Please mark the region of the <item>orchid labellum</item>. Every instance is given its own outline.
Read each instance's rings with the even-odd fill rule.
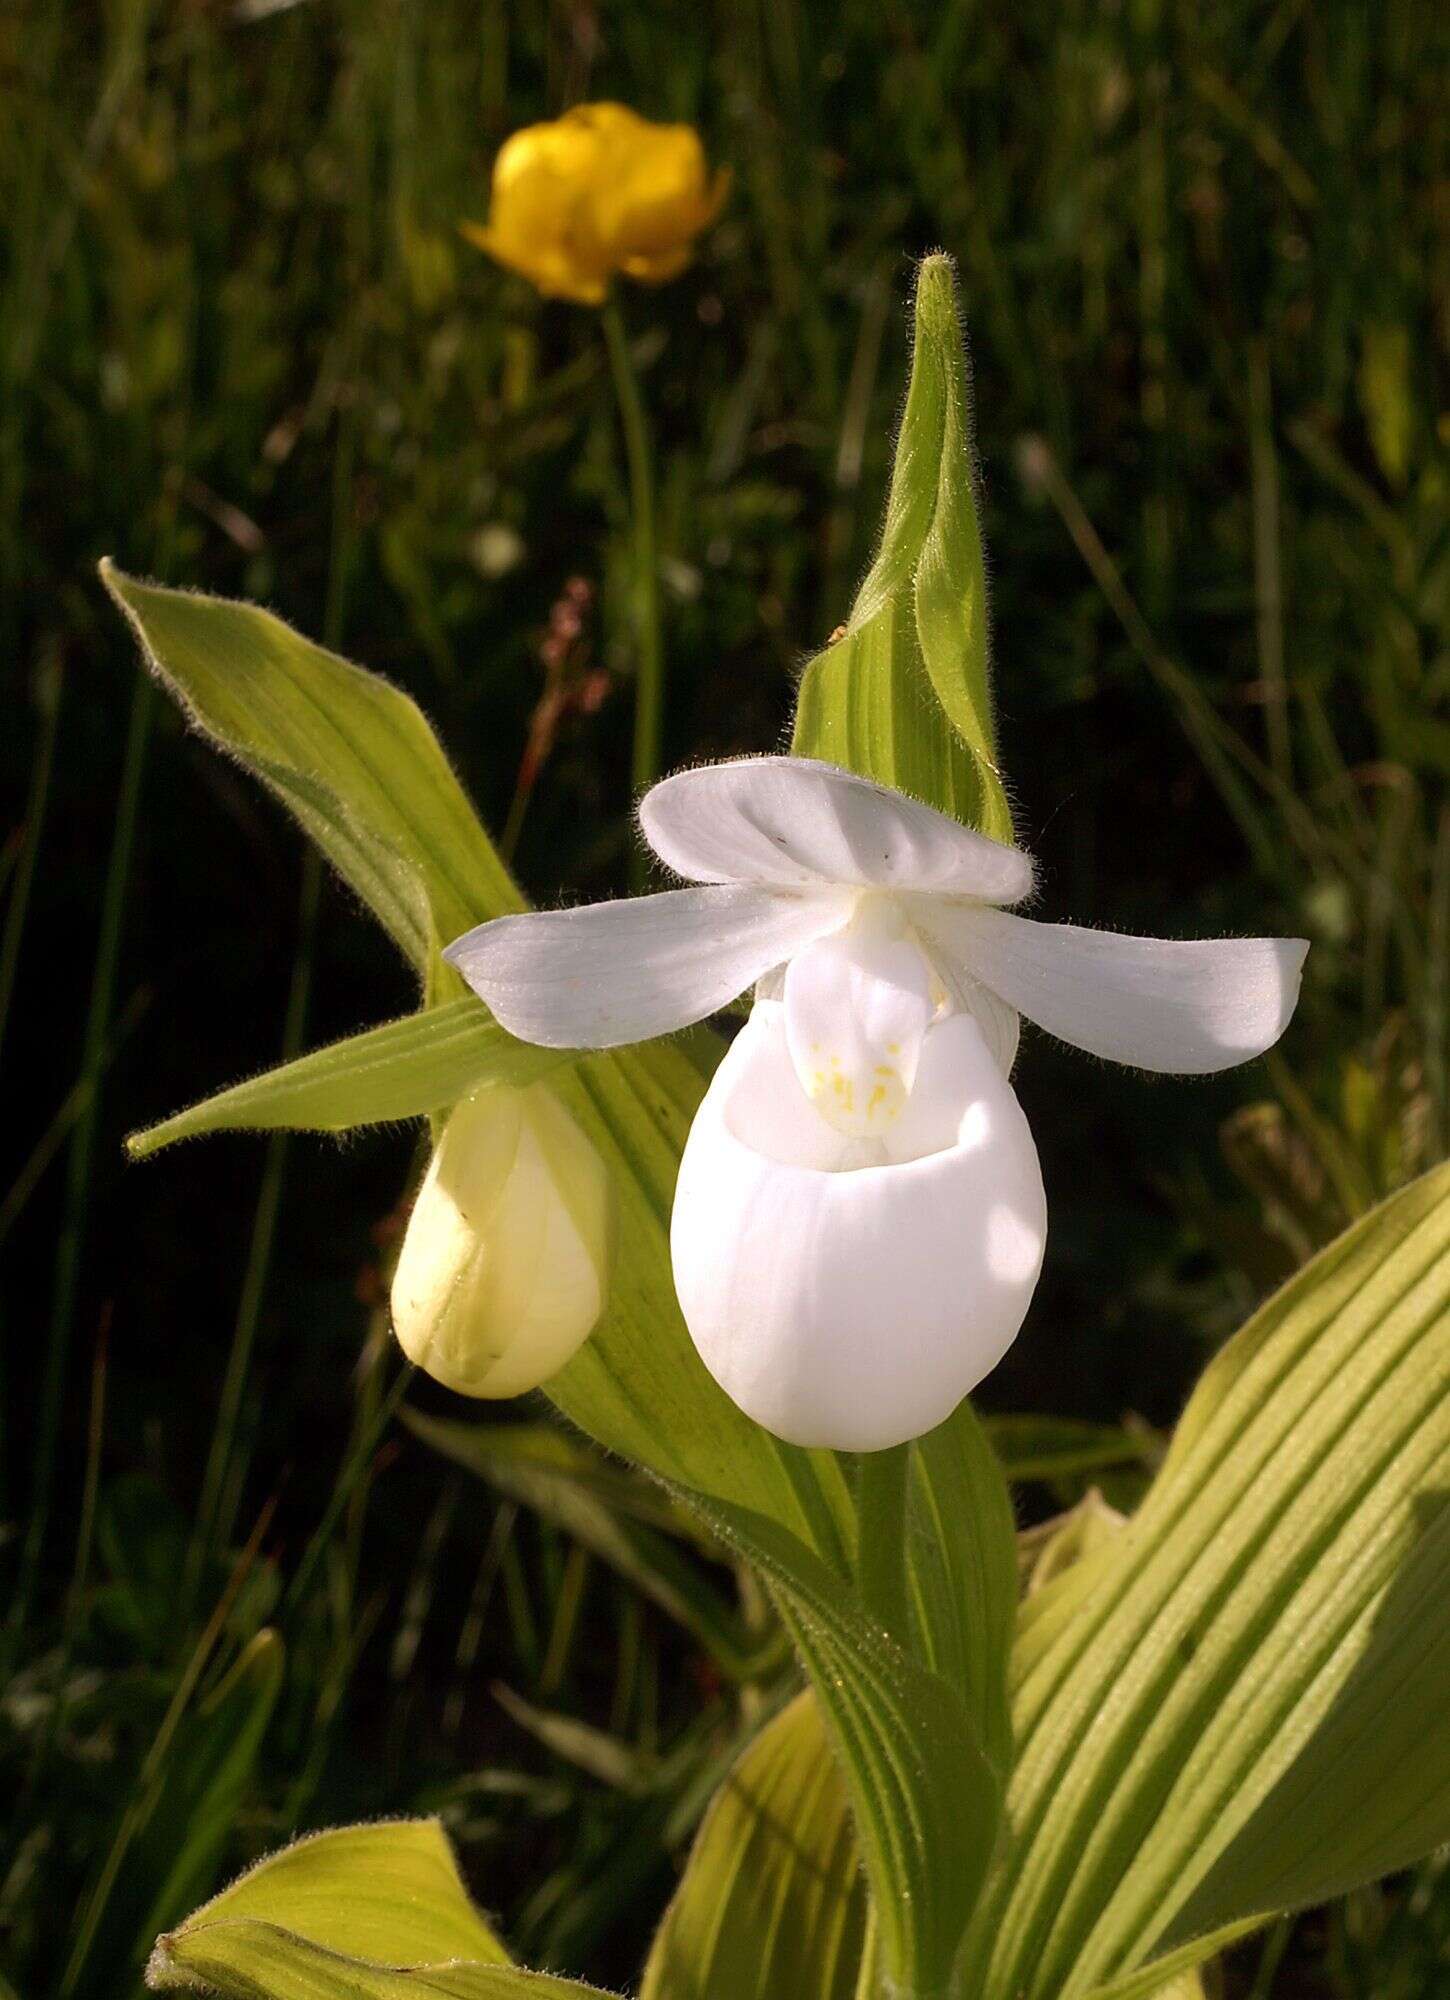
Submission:
[[[932,1429],[1002,1357],[1021,1327],[1041,1268],[1047,1211],[1035,1144],[1008,1080],[1022,1015],[1089,1053],[1152,1070],[1202,1074],[1243,1062],[1273,1045],[1293,1013],[1306,944],[1293,939],[1169,942],[1033,922],[1007,912],[1033,889],[1031,859],[914,800],[831,765],[786,756],[743,760],[682,772],[653,787],[639,812],[651,848],[689,886],[638,899],[497,919],[460,938],[446,954],[511,1033],[546,1047],[603,1048],[650,1038],[702,1020],[755,984],[756,1007],[718,1069],[696,1116],[680,1168],[672,1225],[673,1274],[685,1320],[706,1367],[741,1408],[780,1437],[803,1444],[872,1451]]]

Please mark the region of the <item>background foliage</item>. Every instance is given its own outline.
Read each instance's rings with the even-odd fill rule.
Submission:
[[[11,678],[4,761],[0,1962],[19,1991],[125,1991],[160,1925],[293,1830],[441,1807],[488,1908],[530,1961],[620,1982],[632,1976],[704,1801],[743,1737],[790,1689],[783,1647],[717,1561],[629,1483],[567,1477],[532,1432],[450,1468],[389,1414],[402,1389],[379,1310],[377,1269],[412,1162],[412,1138],[382,1135],[344,1150],[230,1138],[126,1169],[120,1137],[221,1081],[411,1003],[403,975],[266,800],[182,730],[136,669],[93,562],[266,600],[300,627],[394,677],[429,713],[540,900],[625,881],[629,861],[628,536],[621,454],[597,318],[545,304],[458,238],[500,139],[583,95],[691,119],[736,191],[696,267],[670,289],[624,300],[660,453],[668,759],[777,746],[800,666],[843,616],[870,554],[903,374],[906,273],[939,244],[957,258],[975,366],[1003,755],[1023,836],[1045,862],[1041,913],[1168,932],[1302,929],[1315,940],[1305,1004],[1283,1055],[1246,1074],[1169,1089],[1027,1043],[1018,1074],[1053,1201],[1053,1256],[1027,1335],[984,1399],[989,1408],[1117,1423],[1134,1414],[1138,1444],[1066,1435],[1049,1470],[1021,1482],[1023,1522],[1072,1497],[1090,1468],[1126,1487],[1208,1351],[1279,1275],[1446,1147],[1444,1000],[1450,943],[1444,34],[1430,1],[1025,6],[14,4],[0,18],[0,638]],[[1229,1971],[1236,1991],[1349,1996],[1449,1992],[1450,1901],[1435,1869],[1277,1935]],[[1020,1472],[1042,1472],[1042,1432],[998,1431]],[[436,1420],[472,1413],[411,1389]]]

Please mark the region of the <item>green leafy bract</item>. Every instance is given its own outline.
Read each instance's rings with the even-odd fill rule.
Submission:
[[[343,1829],[307,1838],[268,1858],[156,1943],[147,1979],[154,1989],[203,1987],[234,2000],[493,2000],[571,2000],[596,1989],[515,1969],[491,1928],[470,1901],[437,1821],[396,1821]]]
[[[469,995],[365,1030],[224,1090],[128,1138],[127,1149],[133,1158],[142,1159],[180,1140],[225,1130],[305,1130],[336,1132],[411,1119],[444,1110],[484,1083],[530,1084],[570,1061],[569,1052],[538,1048],[510,1037],[475,998]]]
[[[792,746],[795,753],[835,763],[907,792],[999,839],[1012,840],[1011,815],[999,771],[989,684],[985,561],[977,509],[966,364],[950,261],[937,255],[924,260],[918,276],[912,368],[880,547],[840,636],[808,664],[802,681]]]
[[[144,583],[104,563],[101,577],[137,633],[144,659],[200,731],[256,775],[288,805],[310,836],[431,984],[439,947],[483,918],[523,908],[522,899],[468,802],[430,727],[410,698],[386,681],[313,644],[263,608]]]

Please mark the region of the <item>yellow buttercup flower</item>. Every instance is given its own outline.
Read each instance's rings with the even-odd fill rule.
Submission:
[[[524,275],[545,295],[601,305],[616,274],[650,285],[666,282],[686,267],[696,238],[718,214],[729,187],[728,171],[710,174],[699,136],[691,126],[656,124],[618,103],[578,105],[558,120],[523,128],[506,142],[495,161],[488,223],[462,225],[464,234],[500,262]]]

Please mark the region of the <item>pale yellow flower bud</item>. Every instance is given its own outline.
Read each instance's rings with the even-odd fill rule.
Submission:
[[[462,1394],[491,1398],[510,1397],[540,1385],[565,1364],[594,1328],[605,1305],[611,1260],[612,1208],[608,1175],[592,1143],[546,1085],[522,1089],[495,1084],[462,1101],[449,1117],[414,1205],[393,1280],[391,1299],[394,1329],[407,1357],[439,1381]]]
[[[664,283],[687,265],[695,238],[716,217],[728,191],[729,173],[710,174],[699,136],[691,126],[657,124],[616,103],[578,105],[560,119],[524,128],[510,137],[496,157],[488,224],[463,224],[463,233],[499,261],[524,275],[544,294],[588,304],[602,304],[612,277],[620,273],[642,283]]]

